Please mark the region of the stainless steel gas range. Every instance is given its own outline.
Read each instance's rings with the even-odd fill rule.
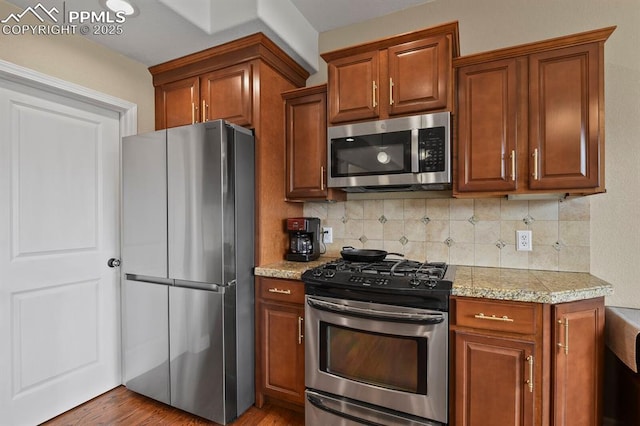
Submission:
[[[359,262],[337,260],[307,271],[302,276],[305,286],[306,301],[305,310],[306,321],[305,372],[306,395],[305,414],[306,425],[354,425],[358,424],[389,425],[446,425],[448,416],[448,308],[455,268],[444,263],[425,263],[401,259],[372,262]]]

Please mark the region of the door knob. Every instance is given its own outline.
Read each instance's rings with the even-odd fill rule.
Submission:
[[[112,268],[119,267],[121,263],[120,259],[114,258],[112,258],[108,260],[107,265]]]

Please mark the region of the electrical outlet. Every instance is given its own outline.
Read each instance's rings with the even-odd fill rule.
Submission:
[[[333,237],[332,228],[330,227],[323,227],[323,242],[327,244],[329,244],[333,243]]]
[[[532,251],[532,230],[516,230],[516,251]]]

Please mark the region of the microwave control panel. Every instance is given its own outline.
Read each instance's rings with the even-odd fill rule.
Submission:
[[[445,171],[446,161],[446,144],[445,127],[438,127],[419,129],[418,135],[419,157],[419,172],[441,172]]]

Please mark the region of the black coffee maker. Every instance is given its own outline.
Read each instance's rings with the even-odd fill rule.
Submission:
[[[311,217],[304,217],[302,218],[290,218],[286,220],[286,229],[289,234],[289,250],[286,255],[286,259],[292,261],[298,261],[305,262],[317,259],[320,254],[320,242],[322,237],[320,219]]]

